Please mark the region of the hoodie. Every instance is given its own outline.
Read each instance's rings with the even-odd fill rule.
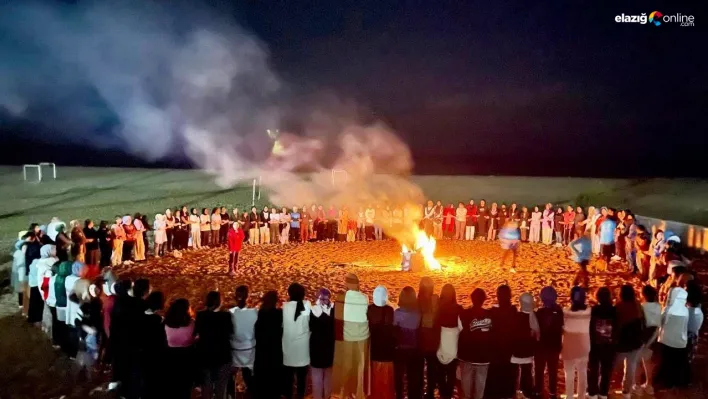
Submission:
[[[388,290],[383,286],[379,286],[374,290],[373,297],[373,304],[368,306],[367,315],[371,340],[370,342],[371,352],[371,360],[378,362],[392,362],[394,359],[394,350],[396,343],[395,330],[393,325],[394,311],[392,307],[388,305]]]
[[[670,291],[668,304],[665,309],[662,318],[662,325],[658,341],[666,346],[674,348],[685,348],[687,345],[687,334],[689,311],[686,305],[687,297],[687,293],[685,289],[679,287],[675,287]]]
[[[72,293],[74,293],[74,288],[77,282],[80,278],[81,270],[84,266],[82,262],[75,261],[72,265],[72,273],[65,278],[65,287],[67,299],[66,304],[66,323],[70,326],[75,326],[75,321],[78,316],[80,309],[79,303],[75,302],[70,299]]]
[[[29,287],[39,287],[41,288],[44,281],[44,277],[50,277],[52,265],[53,265],[59,260],[55,257],[56,253],[55,245],[43,245],[40,250],[40,259],[34,260],[30,266],[30,270],[28,280]]]

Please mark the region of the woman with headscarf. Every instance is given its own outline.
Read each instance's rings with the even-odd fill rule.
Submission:
[[[24,272],[23,297],[27,300],[23,302],[23,315],[27,316],[30,300],[30,288],[28,284],[28,278],[31,264],[36,260],[41,258],[41,252],[42,243],[37,239],[36,230],[39,228],[33,223],[24,237],[24,241],[22,245],[22,250],[24,254],[24,261],[25,267]]]
[[[511,363],[513,352],[513,346],[516,339],[515,330],[517,328],[518,314],[517,308],[511,302],[512,295],[509,285],[502,285],[497,288],[497,304],[492,307],[489,312],[492,323],[493,343],[494,351],[491,358],[487,380],[485,397],[490,399],[499,398],[508,398],[513,397],[515,390],[515,385],[509,383],[515,375],[515,367]]]
[[[50,277],[52,266],[59,260],[56,258],[55,245],[43,245],[40,250],[40,259],[36,259],[31,263],[29,268],[28,283],[30,290],[28,313],[28,322],[38,327],[41,325],[44,309],[44,299],[41,291],[46,273]]]
[[[348,207],[343,207],[339,209],[337,220],[337,241],[343,242],[347,241],[349,220],[349,214]]]
[[[219,240],[220,244],[225,244],[227,238],[228,230],[231,226],[229,213],[226,207],[222,205],[220,212],[220,221],[219,236]]]
[[[665,388],[676,388],[685,387],[690,379],[690,369],[687,350],[688,340],[688,324],[690,313],[687,304],[688,292],[680,287],[673,287],[669,292],[669,298],[662,316],[661,329],[658,340],[660,344],[661,361],[657,378]]]
[[[133,223],[134,228],[135,226],[135,245],[134,260],[137,262],[142,262],[146,260],[146,246],[144,236],[147,232],[147,227],[143,221],[141,214],[137,213],[134,218]]]
[[[620,301],[616,304],[617,318],[617,340],[616,344],[617,356],[616,362],[624,362],[624,373],[622,393],[626,396],[631,395],[632,390],[635,380],[635,374],[639,358],[640,350],[643,344],[642,339],[646,324],[641,306],[637,300],[633,285],[626,284],[621,287],[620,294]]]
[[[577,395],[579,399],[585,399],[587,380],[587,367],[590,348],[590,328],[591,310],[586,303],[586,295],[584,290],[580,287],[573,287],[571,290],[571,305],[569,309],[564,310],[564,327],[562,357],[563,358],[566,388],[566,397],[573,398],[575,391],[575,372],[578,376]]]
[[[122,259],[124,264],[132,264],[134,256],[133,255],[133,251],[136,246],[136,236],[137,232],[131,216],[127,215],[121,219],[123,229],[125,233],[125,240],[122,247],[123,251]]]
[[[540,295],[541,301],[543,306],[536,311],[536,317],[538,321],[540,332],[540,337],[537,349],[534,356],[535,389],[536,397],[541,397],[544,390],[544,372],[548,370],[548,378],[549,382],[548,391],[551,398],[557,397],[557,380],[560,355],[562,347],[562,340],[564,320],[562,308],[557,303],[557,291],[551,286],[547,286],[541,289]]]
[[[368,306],[367,316],[371,338],[370,344],[371,348],[371,399],[395,399],[394,378],[394,351],[395,347],[394,310],[388,303],[388,290],[382,285],[376,287],[373,293],[373,303]]]
[[[497,234],[497,230],[499,227],[499,220],[500,216],[498,208],[497,203],[492,203],[491,207],[488,213],[488,220],[489,224],[487,232],[487,240],[492,241],[496,239]]]
[[[292,283],[288,289],[289,301],[283,303],[283,335],[282,339],[283,357],[283,364],[286,369],[284,391],[287,398],[292,397],[293,374],[296,379],[298,399],[304,399],[306,386],[307,368],[310,362],[309,336],[310,338],[309,322],[311,310],[311,303],[305,299],[305,288],[297,283]]]
[[[433,219],[433,237],[438,240],[443,238],[443,231],[442,229],[444,208],[441,201],[437,201],[434,208]]]
[[[531,214],[530,223],[530,230],[529,232],[530,236],[529,241],[533,243],[537,243],[541,242],[541,228],[542,214],[539,210],[539,206],[536,206]]]
[[[211,236],[211,221],[210,212],[209,208],[203,208],[200,216],[199,214],[200,226],[200,236],[201,240],[200,241],[201,247],[208,247],[212,244],[210,240]]]
[[[70,223],[70,237],[72,243],[70,249],[71,255],[75,261],[76,260],[85,263],[86,259],[86,237],[85,237],[79,221],[77,220],[71,220]]]
[[[477,229],[476,233],[482,240],[486,240],[487,235],[490,221],[489,218],[489,209],[486,205],[486,200],[482,199],[477,209],[478,214],[477,219]]]
[[[153,224],[154,234],[154,256],[159,258],[161,256],[165,254],[165,250],[168,239],[167,236],[167,224],[166,217],[161,214],[155,214],[155,220]]]
[[[24,246],[26,231],[22,231],[18,233],[18,238],[14,245],[15,250],[13,253],[13,260],[11,272],[11,286],[13,287],[13,291],[17,294],[19,308],[23,309],[24,291],[24,287],[27,277],[25,259]]]
[[[439,367],[438,374],[438,387],[441,398],[448,399],[452,398],[453,393],[456,382],[458,338],[459,338],[459,317],[463,308],[457,302],[456,292],[454,288],[451,284],[445,284],[442,288],[440,296],[438,311],[436,316],[437,322],[440,327],[440,342],[437,352],[437,358]]]
[[[590,328],[590,347],[588,373],[588,395],[595,398],[598,395],[606,397],[608,396],[616,352],[615,336],[617,324],[617,316],[610,289],[606,287],[600,287],[596,292],[596,296],[597,305],[593,306],[591,311]]]
[[[404,389],[407,390],[409,399],[420,399],[422,395],[423,375],[423,360],[419,348],[419,333],[421,318],[421,314],[418,309],[418,304],[415,291],[411,286],[405,286],[399,296],[399,308],[394,311],[394,325],[396,329],[396,337],[394,370],[396,399],[404,399]]]
[[[437,358],[437,353],[440,343],[440,327],[436,319],[439,303],[439,296],[434,293],[434,281],[429,277],[423,277],[420,281],[417,300],[418,300],[418,308],[421,315],[421,321],[419,335],[419,350],[425,362],[427,378],[426,396],[433,398],[437,381],[439,362]]]
[[[202,249],[201,240],[201,219],[197,208],[192,208],[191,213],[189,217],[190,233],[190,239],[188,240],[191,244],[192,249]]]
[[[535,302],[533,296],[529,293],[523,293],[519,298],[520,310],[517,314],[516,337],[513,347],[511,362],[514,366],[515,373],[513,381],[519,380],[519,390],[528,398],[532,397],[534,392],[532,370],[535,354],[540,336],[540,327],[535,312]]]
[[[330,399],[332,387],[331,381],[334,356],[334,345],[335,341],[334,330],[334,319],[333,304],[331,301],[331,292],[325,288],[319,290],[316,303],[312,308],[309,324],[311,334],[310,339],[310,356],[311,376],[313,391],[313,397],[316,399]]]
[[[283,315],[282,310],[278,308],[278,295],[276,291],[268,291],[263,296],[254,329],[257,346],[255,355],[254,368],[254,375],[256,390],[256,397],[266,399],[279,399],[283,391],[281,382],[284,378],[282,341],[283,331]]]
[[[347,292],[337,295],[335,302],[335,353],[333,369],[333,393],[342,397],[364,399],[369,393],[370,380],[369,361],[369,327],[367,317],[368,303],[368,297],[359,290],[359,281],[357,276],[353,274],[348,274],[345,279]]]
[[[174,250],[182,251],[188,249],[189,235],[189,229],[190,231],[189,222],[189,214],[185,213],[181,210],[176,210],[174,217],[174,225],[172,246],[170,249],[170,253]]]
[[[212,211],[210,218],[210,224],[211,230],[210,237],[210,241],[213,247],[218,247],[221,243],[220,239],[221,221],[221,213],[219,207],[215,207]]]
[[[77,296],[72,297],[75,291],[75,284],[79,281],[84,264],[78,261],[74,261],[71,267],[71,275],[67,276],[64,281],[64,285],[65,295],[67,299],[66,304],[66,333],[65,352],[69,358],[76,358],[79,347],[79,331],[76,326],[76,320],[79,316],[80,312],[79,306],[80,306]]]
[[[557,246],[562,246],[564,241],[564,234],[566,227],[565,219],[564,214],[562,207],[558,207],[554,215],[554,232],[556,241],[555,244]]]
[[[236,288],[235,293],[236,306],[230,309],[232,320],[234,333],[231,338],[232,358],[232,365],[235,372],[241,371],[242,377],[246,390],[246,394],[253,394],[255,390],[252,380],[256,349],[255,326],[258,315],[257,309],[247,307],[247,302],[249,295],[249,290],[247,286],[241,285]],[[235,386],[230,382],[229,391],[235,395]]]

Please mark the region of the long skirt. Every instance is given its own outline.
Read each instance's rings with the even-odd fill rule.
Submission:
[[[370,398],[375,399],[394,399],[396,395],[395,393],[394,374],[394,362],[381,362],[371,361],[371,394]]]
[[[29,305],[28,314],[28,322],[33,323],[38,323],[42,322],[43,316],[44,306],[44,302],[40,291],[38,287],[30,287]]]
[[[333,369],[332,386],[332,393],[343,398],[349,398],[364,399],[370,394],[369,340],[362,341],[335,341],[335,352]]]

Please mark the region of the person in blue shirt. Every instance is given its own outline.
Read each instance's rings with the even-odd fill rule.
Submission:
[[[298,207],[293,207],[292,211],[290,214],[291,221],[290,222],[290,242],[298,242],[300,238],[300,223],[301,215],[298,210]]]
[[[574,281],[573,286],[580,286],[586,290],[589,288],[589,275],[587,269],[592,253],[592,244],[590,238],[590,234],[588,233],[574,240],[568,245],[571,252],[571,258],[576,264],[577,262],[579,268]]]
[[[502,257],[500,266],[503,268],[507,257],[511,252],[512,256],[512,267],[510,270],[511,273],[515,273],[516,257],[520,241],[520,232],[518,228],[518,223],[511,221],[506,223],[500,231],[499,236],[502,248],[505,251]]]
[[[615,232],[617,225],[616,220],[612,212],[600,225],[600,229],[599,238],[601,250],[601,257],[604,261],[606,270],[609,265],[610,261],[614,253],[615,245]]]

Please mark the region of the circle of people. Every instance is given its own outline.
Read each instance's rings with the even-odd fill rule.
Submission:
[[[67,235],[65,224],[55,217],[46,227],[34,224],[18,235],[13,258],[12,283],[26,318],[49,334],[53,343],[91,372],[96,363],[112,365],[114,383],[125,397],[163,397],[165,386],[174,391],[168,397],[190,397],[193,386],[200,385],[203,398],[226,398],[227,391],[234,392],[232,373],[239,368],[247,391],[265,398],[296,395],[303,398],[309,369],[315,399],[328,398],[333,393],[351,397],[414,398],[422,396],[425,369],[425,391],[429,398],[437,388],[442,397],[449,398],[458,382],[463,398],[511,398],[517,385],[527,398],[544,393],[544,369],[549,375],[548,392],[555,398],[559,360],[562,356],[566,377],[566,393],[574,393],[574,373],[578,372],[578,396],[606,397],[614,361],[624,361],[623,394],[639,389],[651,392],[655,377],[666,387],[686,386],[703,316],[700,309],[700,287],[681,255],[679,237],[658,230],[645,250],[646,229],[633,223],[632,212],[590,207],[586,216],[580,208],[554,211],[549,203],[544,211],[523,209],[470,204],[444,207],[427,202],[419,226],[433,236],[461,239],[495,239],[498,228],[512,222],[522,241],[552,243],[551,233],[555,231],[556,245],[568,244],[581,266],[586,265],[584,253],[599,254],[609,263],[613,254],[652,278],[642,291],[645,302],[639,305],[632,285],[623,286],[616,305],[607,286],[598,289],[594,307],[586,306],[587,283],[572,288],[569,309],[559,308],[553,287],[541,289],[542,307],[536,310],[533,296],[527,292],[519,297],[520,311],[512,304],[509,286],[498,287],[496,306],[485,309],[486,293],[479,288],[472,293],[472,309],[460,308],[453,285],[446,284],[438,298],[428,277],[422,280],[417,296],[412,286],[403,288],[395,311],[388,303],[387,288],[380,286],[375,289],[373,305],[360,290],[355,275],[347,275],[347,292],[333,298],[327,289],[320,290],[314,305],[305,300],[305,287],[293,283],[281,308],[277,291],[264,294],[259,310],[247,307],[248,287],[241,286],[234,293],[238,306],[222,312],[220,293],[211,291],[206,299],[206,308],[194,319],[187,299],[173,301],[163,319],[164,295],[151,291],[147,279],[118,281],[108,265],[144,260],[148,225],[144,217],[118,217],[112,227],[103,221],[97,231],[88,219],[83,228],[74,220]],[[279,237],[324,240],[342,240],[342,218],[348,230],[343,240],[350,240],[349,227],[355,224],[355,239],[383,239],[375,206],[363,210],[364,217],[349,220],[347,208],[328,210],[324,218],[309,218],[295,208],[278,213],[255,210],[231,223],[225,208],[188,217],[190,233],[187,237],[182,210],[154,217],[155,257],[174,250],[225,242],[236,259],[229,267],[232,272],[248,225],[249,243],[269,242],[262,237],[276,225]],[[639,363],[644,367],[644,384],[640,386],[636,373]],[[390,214],[392,224],[405,212],[397,207]],[[575,243],[585,238],[590,243],[573,249]]]

